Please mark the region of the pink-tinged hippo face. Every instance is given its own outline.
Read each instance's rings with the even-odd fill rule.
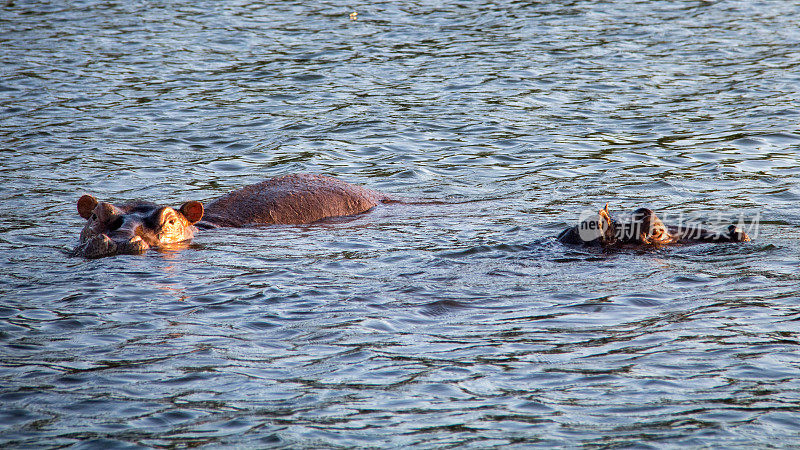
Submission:
[[[125,204],[119,207],[107,202],[100,202],[91,195],[84,195],[78,200],[77,207],[80,216],[88,220],[80,235],[80,243],[72,253],[77,256],[96,258],[121,254],[140,254],[151,248],[160,248],[192,239],[195,231],[193,224],[202,218],[204,210],[203,205],[197,201],[190,201],[184,204],[177,210],[167,206],[161,206],[147,202],[134,202]]]

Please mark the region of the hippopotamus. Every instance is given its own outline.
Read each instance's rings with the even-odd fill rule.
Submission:
[[[724,231],[709,231],[697,225],[683,225],[677,226],[665,225],[650,208],[640,208],[635,210],[629,219],[620,221],[611,218],[607,205],[596,214],[583,220],[577,225],[564,230],[556,239],[565,244],[608,248],[630,246],[661,246],[673,244],[683,244],[709,242],[717,243],[726,242],[745,242],[750,241],[750,237],[740,228],[734,225],[729,225]]]
[[[94,258],[123,254],[140,254],[151,248],[166,248],[192,239],[198,228],[233,227],[276,224],[306,224],[333,217],[361,214],[381,203],[392,202],[391,198],[376,191],[327,176],[306,174],[294,174],[274,178],[236,190],[204,206],[200,201],[191,200],[176,208],[143,201],[134,201],[117,206],[110,203],[99,201],[91,195],[83,195],[77,202],[78,214],[88,220],[80,234],[79,244],[73,251],[73,255]]]

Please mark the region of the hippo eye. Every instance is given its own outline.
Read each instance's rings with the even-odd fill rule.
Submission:
[[[175,225],[176,221],[174,218],[173,218],[168,221],[169,226],[170,225]]]

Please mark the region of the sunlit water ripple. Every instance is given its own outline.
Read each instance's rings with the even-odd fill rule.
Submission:
[[[766,447],[800,443],[798,224],[800,46],[799,8],[795,2],[698,1],[620,2],[380,2],[344,7],[336,2],[11,2],[0,7],[0,252],[0,445],[4,447],[393,447],[417,446]],[[448,204],[391,204],[350,220],[309,225],[203,231],[188,248],[173,252],[86,260],[66,256],[82,227],[74,203],[83,192],[114,202],[142,198],[176,205],[188,199],[209,200],[244,184],[291,172],[326,173],[403,198],[446,200]],[[715,220],[759,219],[752,243],[604,253],[564,247],[552,238],[581,214],[606,204],[619,213],[645,204],[667,216]]]

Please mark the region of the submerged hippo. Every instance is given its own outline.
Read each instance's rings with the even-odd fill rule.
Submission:
[[[295,174],[273,178],[257,184],[247,186],[222,197],[205,206],[200,201],[188,201],[177,209],[148,202],[131,202],[119,206],[99,201],[90,195],[83,195],[77,202],[78,213],[87,221],[80,235],[80,243],[72,253],[77,256],[96,258],[120,254],[140,254],[151,248],[162,248],[190,240],[196,231],[195,225],[201,228],[234,227],[262,224],[306,224],[326,218],[359,214],[367,211],[379,203],[393,201],[386,195],[333,178],[319,175]]]
[[[721,232],[709,231],[696,225],[684,226],[675,226],[665,225],[652,210],[645,208],[638,208],[629,219],[624,221],[618,221],[610,217],[607,204],[596,216],[592,216],[582,221],[577,225],[564,230],[557,238],[561,243],[586,246],[609,247],[631,245],[648,245],[652,246],[707,242],[745,242],[750,241],[749,236],[737,226],[731,225]]]

